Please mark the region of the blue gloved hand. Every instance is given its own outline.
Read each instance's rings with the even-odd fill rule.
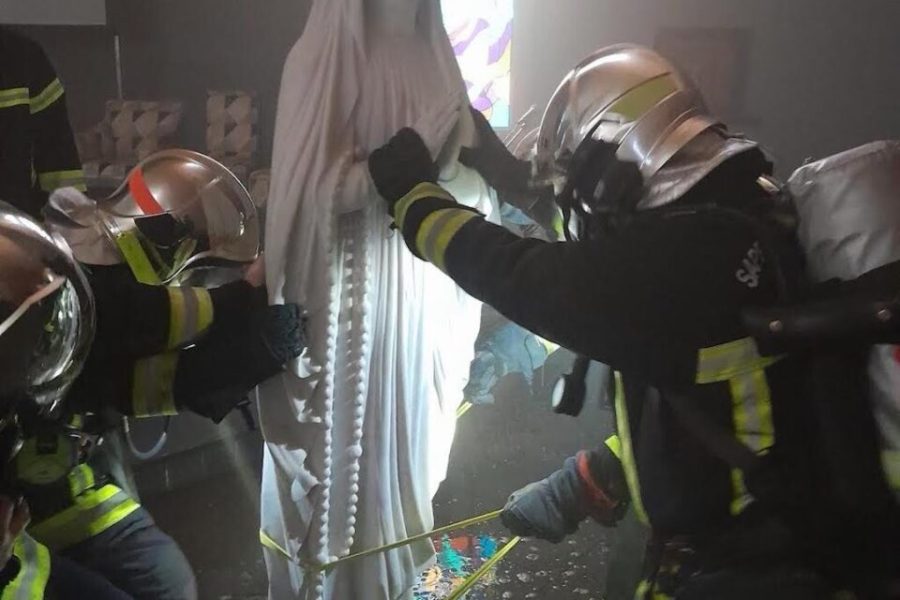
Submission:
[[[528,485],[511,495],[501,514],[501,521],[513,534],[524,537],[536,537],[554,543],[559,543],[567,536],[575,532],[581,522],[589,516],[589,509],[586,491],[578,473],[576,459],[573,457],[566,460],[563,467],[543,480]]]

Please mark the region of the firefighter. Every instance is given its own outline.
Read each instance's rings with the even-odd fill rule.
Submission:
[[[14,460],[23,443],[23,421],[38,417],[52,419],[82,367],[94,335],[94,302],[83,273],[63,243],[51,236],[28,216],[0,201],[0,599],[5,600],[22,600],[95,598],[113,600],[126,600],[130,597],[96,574],[85,570],[68,560],[53,554],[24,531],[31,517],[28,505],[14,479]]]
[[[72,186],[84,190],[83,173],[67,112],[64,89],[45,53],[37,43],[4,26],[0,26],[0,132],[0,197],[37,218],[50,193],[60,187]]]
[[[198,153],[170,149],[152,156],[137,166],[119,191],[97,204],[71,188],[54,193],[45,213],[54,230],[68,240],[87,275],[97,303],[97,333],[83,370],[67,396],[64,418],[33,423],[15,464],[19,485],[24,489],[32,511],[31,535],[52,550],[100,574],[137,599],[196,598],[196,583],[189,563],[174,541],[158,528],[130,488],[122,456],[110,449],[121,414],[133,417],[171,416],[186,409],[219,422],[260,382],[272,376],[303,350],[303,322],[297,306],[268,306],[259,254],[258,216],[246,190],[225,167]]]
[[[521,239],[485,221],[477,211],[461,206],[438,185],[434,161],[414,129],[405,129],[369,157],[370,172],[411,252],[438,267],[470,293],[539,335],[617,370],[616,433],[596,451],[580,454],[549,480],[514,496],[503,517],[515,533],[559,539],[589,515],[604,524],[616,524],[629,503],[654,532],[637,598],[827,598],[838,585],[831,580],[830,544],[821,543],[825,521],[814,520],[829,498],[815,495],[810,403],[803,387],[804,367],[799,356],[761,351],[742,319],[745,308],[794,302],[801,279],[788,211],[770,177],[772,166],[756,142],[731,133],[706,111],[700,94],[677,68],[650,49],[627,45],[600,50],[581,62],[565,79],[547,107],[537,145],[536,179],[554,184],[565,220],[566,243]]]

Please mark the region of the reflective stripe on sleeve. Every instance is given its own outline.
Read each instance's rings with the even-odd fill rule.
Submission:
[[[86,190],[84,174],[81,169],[44,172],[38,174],[38,180],[41,189],[46,192],[52,192],[57,189],[65,187],[74,187],[82,191]]]
[[[60,551],[99,534],[120,522],[139,508],[138,504],[123,491],[110,483],[98,489],[89,491],[75,498],[75,505],[29,528],[30,534],[54,551]]]
[[[212,299],[209,292],[202,288],[187,288],[167,287],[170,303],[170,319],[167,349],[175,349],[181,347],[193,341],[210,327],[214,316]]]
[[[62,83],[57,77],[49,84],[37,95],[29,98],[30,110],[31,114],[37,114],[48,108],[63,96],[64,91]]]
[[[133,416],[140,418],[166,415],[170,416],[177,414],[173,393],[173,388],[178,360],[178,352],[168,352],[136,361],[134,369],[132,392],[132,402]]]
[[[472,219],[478,216],[478,214],[468,210],[453,208],[437,210],[427,216],[422,223],[416,236],[416,247],[420,255],[443,271],[446,271],[445,260],[446,249],[453,238],[463,226]]]
[[[22,87],[16,88],[0,89],[0,109],[9,108],[20,105],[29,105],[29,92],[28,88]]]
[[[454,201],[453,197],[445,190],[436,184],[427,182],[418,185],[414,188],[405,196],[398,201],[394,208],[395,220],[398,227],[403,230],[405,219],[409,209],[415,202],[427,198],[437,198],[452,201]]]

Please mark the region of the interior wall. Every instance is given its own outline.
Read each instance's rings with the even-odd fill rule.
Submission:
[[[900,2],[889,0],[789,0],[571,0],[516,0],[513,89],[514,114],[520,114],[533,103],[542,108],[567,71],[592,50],[609,44],[631,42],[652,45],[661,27],[736,27],[749,29],[751,48],[746,90],[747,118],[736,127],[759,139],[773,152],[783,174],[810,156],[821,157],[864,142],[887,137],[900,137],[900,112],[896,109],[900,91],[900,72],[897,68],[897,57],[900,53]]]
[[[3,0],[0,4],[0,23],[31,24],[101,25],[106,23],[105,0],[78,0],[74,2],[70,0]]]
[[[895,109],[900,87],[895,57],[900,53],[900,1],[868,0],[863,11],[857,0],[665,0],[517,0],[513,66],[513,113],[518,116],[532,104],[542,107],[569,68],[589,52],[608,43],[635,42],[651,45],[662,27],[746,28],[752,44],[746,79],[746,115],[733,126],[759,139],[774,153],[783,173],[810,156],[822,156],[875,138],[900,137],[900,112]],[[312,0],[108,0],[108,27],[30,27],[25,29],[45,44],[68,88],[74,123],[79,129],[100,119],[104,100],[115,95],[112,35],[120,34],[126,98],[179,98],[187,103],[181,144],[200,149],[205,146],[205,95],[207,89],[248,89],[258,91],[261,114],[260,165],[268,164],[281,69],[287,52],[302,30]]]
[[[193,149],[205,148],[205,111],[207,90],[251,90],[257,92],[260,109],[260,164],[267,164],[271,150],[272,128],[282,67],[287,53],[302,31],[310,5],[310,0],[153,0],[108,0],[108,16],[111,27],[121,38],[125,97],[146,99],[165,98],[180,99],[186,103],[182,142]]]

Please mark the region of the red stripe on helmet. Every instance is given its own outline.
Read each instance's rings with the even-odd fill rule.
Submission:
[[[146,215],[155,215],[162,214],[164,211],[162,207],[153,196],[143,176],[142,169],[136,168],[129,174],[128,183],[129,190],[141,211]]]

